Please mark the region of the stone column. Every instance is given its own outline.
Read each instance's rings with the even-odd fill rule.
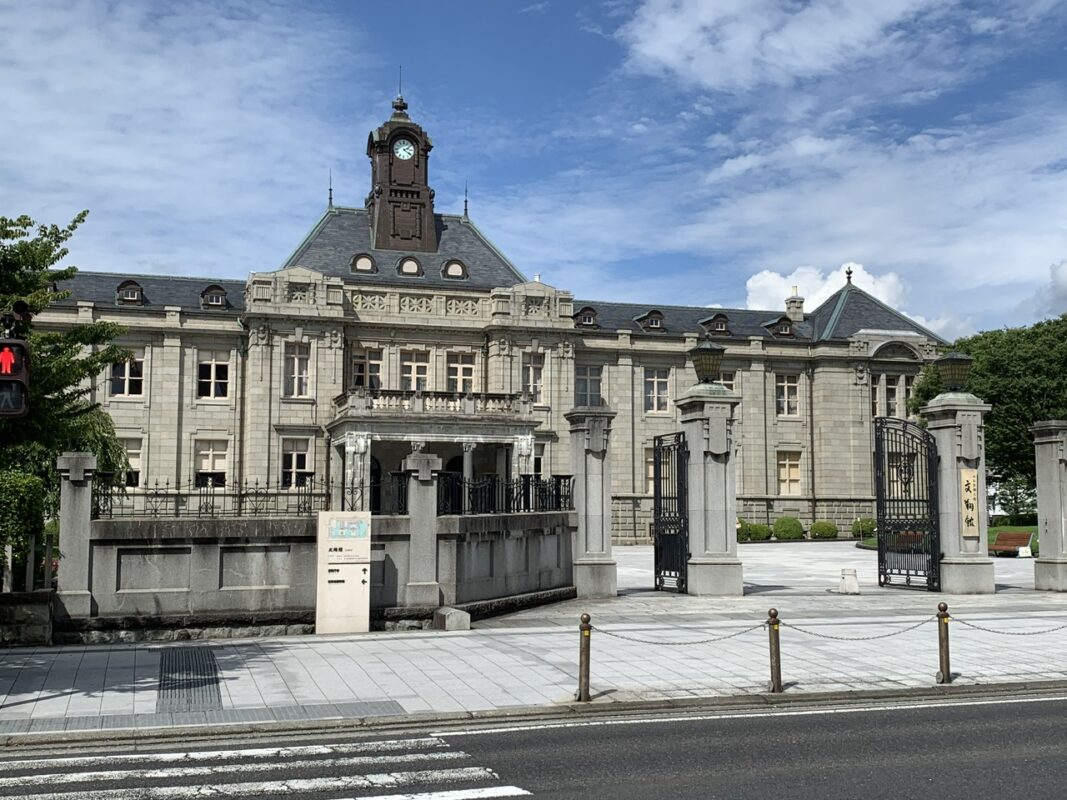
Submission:
[[[1067,420],[1037,422],[1031,429],[1034,436],[1036,462],[1039,556],[1034,562],[1036,590],[1067,591]]]
[[[70,618],[88,618],[92,611],[92,598],[90,581],[92,490],[93,477],[96,467],[96,456],[90,453],[68,452],[56,459],[61,482],[59,524],[62,535],[63,558],[58,581],[58,608]]]
[[[462,442],[462,448],[463,454],[462,458],[463,480],[463,485],[461,490],[462,500],[462,508],[464,513],[470,513],[470,482],[474,479],[473,453],[476,446],[474,442]]]
[[[403,460],[402,468],[408,475],[409,556],[408,581],[405,588],[404,605],[437,607],[441,606],[437,558],[437,481],[435,473],[442,469],[441,457],[417,450]]]
[[[993,561],[988,556],[988,521],[983,416],[992,408],[973,395],[961,392],[950,392],[939,395],[920,410],[937,445],[939,460],[938,489],[941,551],[943,555],[940,567],[942,592],[955,594],[976,594],[993,593],[995,589]]]
[[[575,407],[564,415],[570,425],[571,459],[574,482],[573,500],[577,518],[577,529],[573,566],[573,578],[578,597],[591,598],[615,597],[617,593],[617,563],[612,557],[611,519],[611,471],[609,446],[612,420],[617,414],[606,406]]]
[[[692,387],[675,402],[681,413],[682,426],[689,452],[688,471],[688,513],[690,558],[688,564],[687,591],[693,595],[743,595],[742,562],[737,558],[736,526],[736,465],[734,453],[739,436],[739,424],[735,417],[735,409],[742,399],[718,383],[701,383]]]

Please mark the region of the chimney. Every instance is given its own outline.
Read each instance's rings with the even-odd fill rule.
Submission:
[[[794,286],[792,289],[792,294],[786,301],[786,314],[789,319],[795,323],[804,321],[804,312],[803,307],[804,303],[804,299],[799,296],[798,287]]]

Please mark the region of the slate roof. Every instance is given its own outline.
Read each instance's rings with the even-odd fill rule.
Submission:
[[[72,306],[78,301],[89,301],[102,305],[122,306],[128,308],[153,308],[161,310],[165,306],[177,306],[189,310],[202,310],[201,295],[209,286],[221,286],[226,291],[227,307],[203,310],[218,314],[239,313],[244,310],[245,281],[223,280],[155,275],[138,275],[118,273],[79,271],[72,279],[58,283],[60,289],[72,291],[71,296],[56,305],[63,306]],[[118,285],[132,280],[142,287],[142,304],[121,304],[116,301]]]
[[[785,315],[785,311],[739,309],[707,307],[631,304],[578,299],[574,301],[574,309],[576,314],[585,308],[595,309],[598,328],[610,330],[628,330],[641,333],[646,333],[635,319],[652,310],[659,310],[663,316],[663,331],[647,332],[651,336],[675,333],[703,333],[700,322],[723,313],[727,318],[727,325],[731,337],[765,336],[774,339],[772,332],[764,325],[775,323]],[[793,336],[787,338],[807,340],[811,338],[811,325],[806,322],[793,324]]]
[[[305,239],[283,264],[283,268],[301,266],[352,282],[415,287],[420,286],[486,289],[514,286],[527,280],[489,240],[468,219],[454,215],[435,215],[439,245],[437,253],[424,253],[374,249],[372,245],[372,235],[368,212],[364,209],[333,207],[327,211]],[[469,278],[461,280],[444,278],[441,273],[445,262],[456,258],[466,265]],[[354,273],[351,268],[352,257],[361,253],[371,254],[378,268],[377,273]],[[397,274],[396,268],[401,259],[411,256],[419,260],[425,274],[417,277]]]
[[[875,298],[871,295],[849,282],[808,316],[814,329],[816,341],[840,341],[848,339],[863,329],[888,330],[905,330],[923,335],[938,343],[947,344],[946,340]]]

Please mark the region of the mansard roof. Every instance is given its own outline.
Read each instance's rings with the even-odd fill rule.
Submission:
[[[847,340],[862,330],[905,331],[925,336],[937,343],[947,344],[946,340],[892,308],[848,281],[844,287],[830,297],[811,314],[806,317],[814,328],[816,341],[838,341]]]
[[[652,310],[657,311],[662,315],[667,331],[677,334],[685,333],[702,334],[706,331],[700,323],[721,314],[726,316],[729,322],[729,331],[732,336],[742,337],[753,336],[775,338],[765,326],[767,319],[771,317],[783,316],[784,312],[699,306],[687,306],[647,305],[576,299],[573,308],[580,309],[589,308],[595,311],[600,330],[628,330],[639,333],[646,333],[639,321]],[[794,324],[794,339],[809,339],[811,332],[811,326],[805,322]]]
[[[244,293],[246,284],[244,280],[219,280],[215,278],[182,277],[172,276],[83,271],[79,271],[70,280],[61,282],[58,289],[72,292],[71,296],[56,304],[60,306],[71,306],[80,300],[103,305],[116,305],[116,291],[120,285],[135,282],[141,289],[141,301],[138,307],[161,310],[166,306],[174,306],[190,310],[203,310],[202,295],[208,287],[220,287],[225,291],[227,302],[225,307],[214,310],[213,314],[236,313],[244,311]]]
[[[300,265],[334,277],[342,277],[348,282],[415,287],[420,286],[484,289],[509,287],[527,280],[469,219],[456,215],[434,215],[439,245],[437,253],[374,249],[369,214],[365,209],[331,207],[323,216],[303,241],[283,264],[282,269]],[[402,259],[413,257],[423,266],[423,276],[397,275],[396,266]],[[368,253],[376,262],[377,272],[354,272],[351,267],[353,256]],[[467,278],[447,278],[442,273],[443,265],[452,260],[461,260],[467,271]]]

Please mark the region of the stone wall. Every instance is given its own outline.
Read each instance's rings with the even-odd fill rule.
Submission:
[[[54,595],[52,591],[0,593],[0,645],[47,645],[52,643],[52,608]]]

